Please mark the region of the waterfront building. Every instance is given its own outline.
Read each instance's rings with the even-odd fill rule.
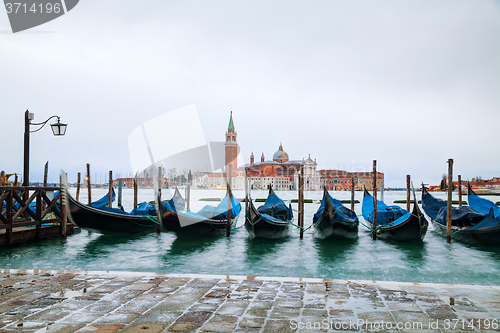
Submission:
[[[306,160],[290,160],[288,155],[284,150],[281,143],[278,149],[274,154],[272,161],[266,161],[263,152],[260,162],[255,162],[253,151],[250,157],[250,164],[246,165],[248,179],[250,189],[267,189],[271,186],[277,190],[297,190],[299,185],[298,182],[298,176],[301,166],[304,165],[304,182],[305,190],[320,190],[320,179],[316,171],[316,160],[311,159],[310,155]]]
[[[342,191],[351,190],[351,186],[352,176],[354,173],[354,186],[355,190],[363,190],[366,186],[366,189],[370,191],[373,190],[373,172],[351,172],[340,170],[319,170],[321,184],[329,190],[335,190]],[[380,172],[377,172],[377,188],[380,189],[384,187],[384,174]]]

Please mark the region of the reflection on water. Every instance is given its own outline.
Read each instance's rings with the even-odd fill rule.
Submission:
[[[214,245],[221,236],[211,237],[194,237],[183,235],[176,235],[175,239],[172,243],[170,248],[165,255],[172,256],[183,256],[190,255],[196,252],[197,253],[208,252],[211,246],[215,246]]]
[[[291,236],[285,239],[251,239],[244,228],[234,231],[229,238],[223,236],[211,238],[178,236],[170,232],[138,234],[103,234],[85,231],[68,237],[37,241],[24,246],[4,247],[0,253],[0,268],[41,269],[57,269],[134,271],[180,273],[185,273],[327,278],[467,284],[500,285],[500,248],[461,244],[457,242],[446,243],[446,239],[429,231],[423,242],[409,243],[399,243],[380,240],[373,241],[364,227],[360,226],[359,238],[355,240],[327,239],[321,240],[315,237],[310,229],[301,240],[297,228],[291,228]],[[197,199],[205,197],[223,198],[225,191],[192,191],[191,209],[198,210],[206,203]],[[305,204],[305,227],[309,226],[319,203]],[[405,192],[385,192],[386,203],[392,204],[392,200],[405,199]],[[126,210],[130,210],[133,203],[133,190],[124,189],[124,204]],[[152,190],[140,190],[139,201],[154,200]],[[296,192],[277,192],[279,196],[287,200],[296,198]],[[252,191],[252,198],[265,198],[268,191]],[[338,199],[349,199],[349,192],[331,192]],[[306,192],[306,198],[321,199],[321,192]],[[106,190],[94,190],[93,196],[103,195]],[[244,195],[243,191],[234,191],[235,196],[241,199]],[[361,204],[357,204],[354,210],[361,217]],[[244,223],[243,212],[238,222],[238,227]],[[357,199],[361,200],[362,193],[357,193]],[[297,204],[292,204],[293,209],[297,209]]]
[[[427,252],[426,248],[427,244],[424,240],[424,242],[410,242],[406,243],[396,242],[388,242],[393,246],[395,250],[399,251],[406,257],[406,261],[415,265],[420,265],[424,263],[427,257]]]
[[[288,237],[281,239],[269,239],[253,238],[249,237],[245,239],[246,249],[246,261],[250,264],[254,264],[264,259],[270,255],[274,255],[279,247],[283,244],[287,242]]]
[[[331,264],[335,265],[335,264],[340,262],[345,261],[349,254],[349,251],[352,251],[359,244],[358,239],[351,240],[347,239],[337,239],[331,238],[324,240],[318,238],[314,238],[314,245],[318,255],[322,262],[329,265]]]

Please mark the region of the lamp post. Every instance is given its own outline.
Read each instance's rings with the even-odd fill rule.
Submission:
[[[40,123],[31,123],[32,120],[34,120],[34,114],[26,110],[25,115],[25,121],[24,144],[24,156],[23,179],[23,186],[29,186],[29,158],[30,132],[37,132],[46,125],[49,120],[53,118],[57,118],[57,123],[51,124],[52,131],[55,136],[60,136],[65,135],[67,124],[60,123],[60,119],[59,116],[52,116],[45,121]],[[30,131],[30,125],[41,126],[35,130]]]

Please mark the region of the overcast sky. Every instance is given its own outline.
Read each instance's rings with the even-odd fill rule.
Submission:
[[[128,1],[120,0],[94,1],[82,0],[72,11],[55,20],[25,32],[12,34],[6,12],[0,9],[0,77],[1,147],[0,170],[22,173],[24,110],[35,112],[35,121],[42,121],[55,113],[69,126],[65,137],[53,137],[49,127],[31,136],[31,181],[42,181],[45,161],[50,161],[49,181],[57,181],[60,168],[69,173],[69,182],[74,182],[78,171],[85,173],[85,163],[91,163],[92,174],[104,175],[110,170],[123,175],[132,173],[127,141],[132,129],[165,112],[195,104],[208,141],[222,141],[232,109],[239,142],[247,163],[252,150],[258,159],[263,151],[268,160],[281,143],[291,159],[316,158],[319,169],[327,168],[363,171],[372,169],[372,159],[377,159],[379,170],[385,173],[386,186],[405,186],[405,175],[410,174],[415,182],[438,184],[442,174],[447,171],[447,158],[455,158],[454,174],[463,178],[500,176],[500,2],[483,0],[457,1],[422,0],[408,1],[256,1]]]

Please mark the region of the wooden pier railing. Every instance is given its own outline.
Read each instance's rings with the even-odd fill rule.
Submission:
[[[13,229],[19,227],[28,227],[32,226],[36,228],[36,234],[38,239],[43,224],[59,225],[61,228],[60,232],[62,236],[66,237],[67,233],[67,211],[65,201],[65,191],[59,187],[28,187],[0,186],[0,230],[6,229],[7,243],[11,238]],[[53,198],[49,198],[48,193],[54,193]]]

